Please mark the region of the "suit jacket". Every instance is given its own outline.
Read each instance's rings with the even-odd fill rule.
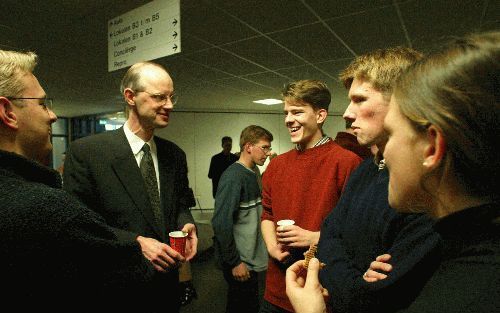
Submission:
[[[185,223],[195,223],[189,209],[193,202],[193,193],[189,187],[187,175],[187,165],[185,153],[174,143],[155,136],[154,139],[157,147],[158,165],[159,169],[161,205],[165,219],[165,224],[163,228],[156,223],[142,176],[123,129],[119,129],[114,131],[106,132],[77,140],[72,143],[65,159],[64,183],[63,188],[76,196],[89,207],[104,217],[108,224],[123,231],[118,231],[118,236],[125,239],[134,238],[138,235],[155,238],[168,243],[168,232],[181,229]]]
[[[185,223],[195,223],[189,209],[195,200],[192,191],[189,187],[187,175],[187,165],[185,153],[173,143],[155,136],[158,160],[160,187],[160,199],[165,219],[165,225],[159,226],[155,220],[144,181],[123,129],[119,129],[79,139],[72,143],[65,159],[63,185],[64,189],[76,196],[90,208],[104,217],[108,224],[116,228],[115,232],[118,238],[124,240],[135,239],[138,235],[155,238],[168,244],[168,232],[181,229]],[[155,281],[151,284],[151,293],[156,297],[162,297],[153,302],[159,305],[150,312],[155,312],[161,309],[165,310],[167,298],[169,298],[171,312],[175,312],[176,303],[180,307],[180,296],[178,296],[178,270],[173,270],[166,274],[157,273]]]

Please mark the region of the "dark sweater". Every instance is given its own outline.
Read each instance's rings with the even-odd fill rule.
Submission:
[[[399,214],[388,205],[388,170],[379,170],[371,157],[362,163],[351,176],[339,202],[322,225],[317,257],[327,265],[320,273],[320,281],[329,292],[334,312],[393,312],[408,305],[414,299],[437,265],[438,257],[439,236],[433,230],[431,220],[422,214]],[[375,283],[366,283],[361,276],[377,256],[388,252],[392,257],[390,263],[394,266],[387,279]]]
[[[16,154],[0,150],[0,232],[2,236],[0,243],[0,276],[4,287],[2,293],[3,305],[17,312],[27,311],[31,308],[49,312],[63,312],[86,308],[90,308],[95,312],[99,312],[107,307],[126,307],[128,298],[137,295],[142,289],[144,283],[151,279],[154,270],[142,255],[138,242],[119,242],[110,228],[104,223],[102,218],[60,189],[61,181],[59,173]]]
[[[442,263],[422,291],[420,295],[410,307],[403,312],[408,313],[424,312],[429,313],[487,313],[500,312],[500,203],[494,203],[457,212],[441,219],[435,225],[436,230],[441,234],[443,241]]]

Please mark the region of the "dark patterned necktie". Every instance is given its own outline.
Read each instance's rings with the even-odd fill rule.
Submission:
[[[150,148],[148,144],[144,144],[141,150],[144,152],[143,156],[140,163],[140,168],[146,187],[153,211],[156,221],[162,230],[164,227],[163,214],[161,210],[160,201],[156,176],[153,160],[150,152]]]

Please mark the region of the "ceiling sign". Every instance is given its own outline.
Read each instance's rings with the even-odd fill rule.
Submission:
[[[108,72],[127,67],[137,62],[151,60],[181,52],[180,15],[180,0],[156,0],[151,2],[108,21]]]

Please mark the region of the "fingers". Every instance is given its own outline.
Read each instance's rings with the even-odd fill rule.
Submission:
[[[278,254],[276,258],[279,262],[283,262],[282,263],[287,261],[290,256],[290,252],[288,251],[284,251],[286,252],[280,252],[279,256]]]
[[[233,276],[233,278],[237,281],[242,282],[246,281],[250,279],[250,273],[245,274],[247,275],[239,276]]]
[[[286,271],[286,286],[297,287],[301,285],[297,282],[299,275],[303,269],[304,260],[299,260],[290,266]]]
[[[316,285],[320,285],[318,275],[320,267],[320,264],[318,259],[316,258],[312,258],[309,262],[307,273],[306,287],[310,287],[312,288],[318,286]]]
[[[162,272],[166,272],[173,268],[180,266],[180,262],[176,262],[176,260],[165,254],[166,255],[159,255],[159,256],[155,258],[150,260],[154,268],[158,271]]]
[[[376,261],[383,262],[387,262],[391,259],[391,255],[387,254],[382,254],[384,255],[379,255],[376,259]]]
[[[159,272],[166,273],[167,271],[162,267],[156,264],[152,263],[153,266],[155,270]]]
[[[363,278],[364,280],[368,282],[374,282],[387,278],[387,275],[369,269],[364,273]]]
[[[375,282],[387,278],[386,274],[392,270],[392,264],[387,263],[392,257],[388,254],[384,254],[376,257],[376,260],[370,263],[370,267],[363,275],[363,279],[368,282]]]
[[[328,298],[329,297],[329,293],[327,289],[322,287],[322,294],[324,298]]]
[[[269,251],[271,256],[272,257],[277,260],[281,262],[283,262],[286,258],[290,256],[290,252],[289,251],[285,251],[282,249],[284,249],[283,245],[279,244],[278,244]]]
[[[189,261],[192,259],[193,259],[197,252],[197,240],[193,240],[193,242],[189,241],[189,245],[186,245],[186,260]]]
[[[287,225],[283,226],[278,226],[276,229],[276,230],[279,234],[283,234],[287,232],[293,231],[297,226],[293,225]]]
[[[384,262],[374,261],[370,263],[370,267],[369,269],[376,272],[390,272],[392,269],[392,265]]]
[[[188,233],[191,237],[195,236],[194,237],[198,236],[196,234],[196,227],[195,225],[191,223],[188,223],[183,226],[182,231]]]

